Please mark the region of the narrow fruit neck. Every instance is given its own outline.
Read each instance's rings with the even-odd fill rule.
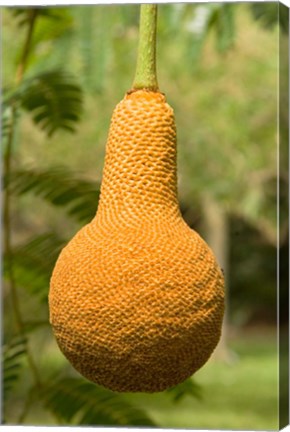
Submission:
[[[176,136],[174,115],[171,107],[166,103],[165,96],[158,91],[156,72],[156,35],[157,5],[143,4],[140,11],[140,33],[136,73],[133,88],[117,106],[113,114],[106,151],[106,156],[102,182],[101,192],[96,221],[101,221],[101,225],[119,226],[123,224],[140,226],[140,221],[148,223],[153,219],[159,223],[164,218],[168,223],[171,214],[174,218],[179,212],[177,196],[176,149]]]
[[[139,42],[135,77],[132,90],[145,89],[153,91],[158,91],[158,87],[156,69],[156,38],[157,16],[157,4],[142,4],[140,7]]]
[[[113,115],[106,150],[106,155],[98,213],[101,218],[104,214],[107,220],[113,220],[117,218],[132,222],[136,221],[140,218],[155,219],[169,212],[175,215],[178,210],[177,191],[176,154],[176,137],[175,122],[172,108],[166,103],[164,95],[158,92],[140,90],[127,94],[121,103],[117,105]]]

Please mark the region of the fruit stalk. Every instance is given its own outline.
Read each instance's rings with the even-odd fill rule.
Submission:
[[[139,40],[135,78],[133,84],[133,90],[144,89],[154,91],[158,91],[158,87],[156,71],[156,38],[157,16],[157,4],[142,4],[140,8]]]

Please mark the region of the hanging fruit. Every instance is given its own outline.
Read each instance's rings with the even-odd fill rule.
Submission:
[[[158,88],[155,69],[156,4],[141,5],[140,28],[140,37],[136,75],[133,87],[116,107],[113,114],[108,138],[99,204],[96,216],[89,224],[82,228],[61,252],[52,275],[49,297],[50,319],[59,347],[74,367],[89,380],[118,392],[153,392],[162,391],[179,383],[189,377],[207,361],[219,341],[224,309],[224,281],[222,273],[210,249],[197,233],[189,228],[182,218],[179,207],[177,194],[176,130],[173,111]]]

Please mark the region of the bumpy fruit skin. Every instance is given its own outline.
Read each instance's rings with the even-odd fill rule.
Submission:
[[[220,336],[224,307],[224,285],[223,276],[210,249],[197,233],[190,229],[182,219],[177,199],[176,156],[176,132],[173,111],[161,93],[139,90],[127,94],[114,111],[108,139],[103,177],[98,211],[92,222],[82,228],[62,251],[53,272],[49,297],[50,319],[59,347],[75,368],[88,379],[115,391],[126,392],[158,392],[173,386],[189,377],[207,361],[217,344]]]

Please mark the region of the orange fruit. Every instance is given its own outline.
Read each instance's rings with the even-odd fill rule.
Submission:
[[[53,272],[49,296],[50,318],[59,347],[75,368],[89,380],[113,390],[123,392],[151,392],[162,391],[179,383],[189,377],[207,361],[219,341],[224,309],[224,283],[223,276],[211,250],[196,232],[190,229],[181,217],[177,196],[176,131],[173,110],[166,102],[164,95],[159,92],[136,90],[126,94],[114,111],[108,138],[99,205],[95,218],[87,225],[81,229],[62,251]]]

